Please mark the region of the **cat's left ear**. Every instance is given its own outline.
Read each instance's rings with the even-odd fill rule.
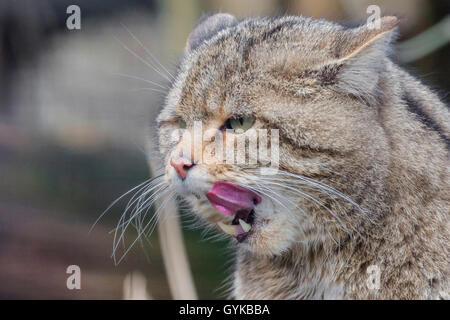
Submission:
[[[237,23],[237,19],[233,16],[229,14],[222,13],[218,13],[210,16],[206,16],[201,18],[191,32],[188,37],[186,47],[186,52],[190,52],[194,50],[201,44],[205,41],[209,39],[220,31]]]
[[[394,30],[399,23],[398,17],[390,16],[385,16],[376,21],[372,24],[367,24],[353,29],[349,29],[338,35],[335,58],[331,63],[341,65],[337,78],[337,87],[343,91],[359,96],[367,96],[376,91],[380,72],[385,68],[385,59],[390,51],[392,39],[395,34]]]

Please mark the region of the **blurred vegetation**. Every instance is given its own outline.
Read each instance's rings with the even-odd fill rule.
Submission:
[[[4,210],[9,207],[1,204],[21,203],[21,209],[27,211],[27,207],[44,208],[38,219],[55,219],[69,225],[75,223],[80,230],[77,236],[89,238],[88,231],[101,212],[106,209],[113,200],[142,181],[148,174],[148,168],[143,154],[138,148],[127,149],[110,146],[93,152],[85,152],[68,148],[55,143],[38,139],[32,145],[18,149],[2,148],[0,162],[1,178],[0,183],[0,210]],[[218,287],[227,274],[227,268],[226,243],[218,241],[205,241],[198,230],[183,228],[188,253],[198,289],[200,298],[223,297],[223,292]],[[162,297],[151,283],[155,273],[161,278],[162,264],[158,238],[155,231],[142,246],[138,245],[129,253],[132,257],[123,261],[126,270],[140,269],[149,280],[151,293],[155,297],[169,298],[167,291]],[[108,238],[104,243],[110,245],[102,247],[106,252],[96,253],[105,258],[112,250],[112,238],[107,233],[115,227],[125,205],[123,201],[111,209],[100,222],[101,231],[95,232],[94,241],[97,237]],[[129,230],[126,236],[128,245],[138,234],[133,230]],[[35,232],[52,233],[53,230],[39,229]],[[75,244],[79,239],[71,239]],[[154,270],[154,264],[160,265]],[[51,297],[44,294],[42,298]],[[190,225],[184,221],[184,225]]]

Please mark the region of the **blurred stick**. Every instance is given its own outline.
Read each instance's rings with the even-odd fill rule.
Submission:
[[[164,211],[158,223],[158,228],[162,254],[170,288],[173,298],[177,300],[186,299],[198,299],[190,270],[189,262],[187,258],[183,241],[181,228],[177,212],[177,208],[175,201],[171,200],[162,211]],[[159,201],[164,201],[164,198]]]
[[[447,16],[438,23],[416,36],[399,44],[398,47],[398,55],[400,60],[405,63],[413,62],[430,54],[447,44],[450,40],[450,16]]]
[[[147,281],[144,275],[138,271],[134,271],[128,274],[127,274],[124,280],[123,285],[123,300],[151,300],[152,298],[147,289]]]

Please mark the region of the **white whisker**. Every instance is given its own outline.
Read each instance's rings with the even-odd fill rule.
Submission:
[[[116,39],[124,48],[126,50],[134,56],[140,61],[150,68],[156,72],[162,77],[166,79],[167,81],[171,82],[171,79],[166,75],[160,71],[147,61],[137,54],[123,43],[123,42],[116,37],[115,37]]]
[[[137,186],[131,189],[122,195],[110,204],[100,215],[93,224],[89,231],[89,233],[91,232],[96,225],[101,219],[114,205],[131,192],[137,189],[138,188],[142,187],[142,188],[149,183],[151,183],[151,180],[153,179],[147,179],[147,180],[143,182]]]
[[[168,88],[156,82],[140,77],[126,74],[120,73],[113,73],[113,75],[115,75],[131,79],[143,81],[147,83],[155,85],[163,89],[165,89],[167,90]]]
[[[126,26],[122,23],[121,24],[122,26],[144,50],[153,60],[155,62],[163,69],[164,70],[158,69],[160,72],[166,71],[167,75],[171,77],[171,79],[174,79],[174,76],[157,60],[154,56],[142,43]]]
[[[127,211],[128,211],[132,204],[126,208],[121,218],[117,227],[115,228],[114,239],[113,243],[115,244],[113,247],[113,252],[115,252],[121,240],[123,240],[125,232],[128,228],[133,219],[141,214],[143,210],[149,209],[157,199],[159,193],[167,189],[167,186],[163,185],[162,186],[163,182],[147,191],[138,198],[133,201],[134,202],[138,201],[137,203],[139,204],[141,200],[138,200],[145,196],[159,186],[159,189],[155,192],[138,207],[135,206],[133,210],[131,211],[130,216],[127,220],[125,220]],[[117,240],[117,233],[120,228],[122,230],[120,235]],[[145,203],[145,207],[141,207],[144,205]]]
[[[113,252],[113,258],[116,265],[118,265],[123,259],[126,255],[145,232],[145,231],[151,224],[153,219],[151,219],[142,230],[139,231],[137,236],[135,240],[132,243],[125,251],[122,255],[120,259],[117,261],[115,257],[115,252]],[[175,193],[172,191],[167,197],[161,206],[160,206],[155,214],[155,216],[159,217],[159,214],[164,208],[167,205],[168,201],[172,200],[173,197]],[[155,226],[157,222],[157,218],[155,224]],[[155,227],[151,228],[154,229],[154,228]]]
[[[134,92],[143,91],[150,91],[159,92],[165,94],[168,92],[159,89],[153,88],[137,88],[129,90]]]

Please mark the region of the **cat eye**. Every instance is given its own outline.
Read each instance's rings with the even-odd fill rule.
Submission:
[[[255,121],[255,117],[251,116],[243,116],[245,117],[233,118],[228,119],[224,126],[223,125],[224,129],[230,129],[246,131],[251,128]]]
[[[185,129],[186,127],[186,122],[181,118],[179,118],[178,125],[179,123],[179,128],[181,129]]]

